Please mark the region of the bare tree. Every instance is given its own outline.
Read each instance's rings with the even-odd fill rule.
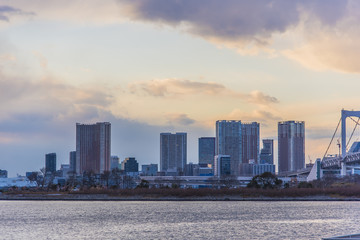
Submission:
[[[105,181],[106,188],[107,188],[109,187],[110,173],[111,175],[110,171],[104,171],[103,175],[102,173],[101,176],[102,181]]]
[[[117,168],[116,168],[111,171],[111,176],[110,176],[113,186],[115,186],[115,188],[119,188],[121,183],[122,179],[121,180],[122,171]]]
[[[227,188],[230,188],[235,186],[238,185],[238,181],[236,176],[232,175],[224,175],[226,176],[221,176],[220,179],[221,184]]]
[[[67,181],[67,185],[71,187],[75,187],[77,185],[76,172],[74,171],[69,171],[68,174],[69,177]]]
[[[36,186],[39,187],[41,183],[40,181],[40,177],[38,173],[39,172],[32,172],[28,177],[28,178],[30,182],[34,182],[38,185]]]

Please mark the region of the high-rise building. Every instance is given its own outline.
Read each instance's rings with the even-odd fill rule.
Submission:
[[[263,148],[261,149],[260,158],[260,164],[272,164],[274,163],[273,158],[274,154],[273,153],[273,139],[263,139]]]
[[[212,166],[214,165],[215,147],[215,137],[200,137],[199,140],[198,144],[199,144],[198,148],[199,154],[199,164],[211,164]]]
[[[131,157],[127,158],[121,163],[122,167],[122,171],[123,169],[126,173],[133,172],[138,172],[138,167],[139,165],[135,158]]]
[[[110,169],[111,170],[119,168],[119,157],[117,156],[111,156]]]
[[[295,171],[304,168],[305,164],[305,123],[302,121],[286,121],[278,123],[278,172]]]
[[[218,176],[219,177],[231,175],[231,171],[232,167],[231,166],[231,156],[229,155],[216,155],[214,158],[214,176]]]
[[[249,163],[249,160],[254,160],[256,164],[258,162],[259,154],[259,150],[260,140],[259,135],[260,127],[259,123],[255,122],[251,122],[253,123],[242,123],[241,127],[242,129],[242,163]]]
[[[216,121],[216,136],[215,155],[229,155],[231,160],[231,175],[239,176],[239,165],[242,160],[242,132],[241,121],[237,121],[233,120],[229,121],[225,120]]]
[[[184,175],[185,168],[187,161],[187,133],[178,133],[174,134],[168,133],[160,133],[160,167],[161,171],[165,172],[169,175]]]
[[[47,172],[54,173],[56,172],[56,153],[49,153],[45,155],[45,170],[47,174]]]
[[[69,153],[69,157],[70,171],[72,172],[76,172],[76,151],[72,151]]]
[[[111,139],[111,124],[108,122],[101,122],[103,123],[89,124],[84,124],[76,123],[76,170],[77,174],[82,174],[86,171],[88,172],[93,171],[96,175],[110,170]]]

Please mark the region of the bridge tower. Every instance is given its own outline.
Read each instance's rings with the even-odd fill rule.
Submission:
[[[346,118],[349,117],[359,117],[360,119],[360,111],[350,111],[342,109],[341,112],[341,155],[342,159],[341,164],[341,175],[344,176],[346,175],[346,164],[344,161],[345,158],[347,153],[346,152]]]

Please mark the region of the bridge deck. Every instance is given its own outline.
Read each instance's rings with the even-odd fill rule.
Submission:
[[[322,167],[325,168],[329,168],[337,166],[339,167],[341,166],[340,163],[342,159],[341,157],[332,157],[334,158],[329,158],[323,159],[322,163]],[[356,152],[358,153],[353,153],[346,155],[344,159],[345,163],[351,164],[354,163],[360,163],[360,152]]]

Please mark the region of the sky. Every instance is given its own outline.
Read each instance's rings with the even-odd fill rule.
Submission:
[[[112,155],[118,155],[122,161],[125,157],[135,157],[140,164],[159,163],[160,132],[188,132],[188,162],[198,162],[198,137],[215,136],[215,120],[240,120],[244,122],[259,121],[261,138],[274,138],[277,153],[277,122],[290,120],[305,121],[306,137],[305,153],[307,162],[323,156],[340,117],[340,109],[359,110],[360,72],[360,2],[355,0],[277,0],[273,1],[265,0],[165,0],[0,0],[0,169],[8,170],[9,176],[24,175],[26,171],[36,171],[43,167],[46,153],[57,152],[57,166],[69,163],[69,152],[75,150],[75,123],[112,122]],[[331,146],[330,152],[337,153],[337,146]],[[354,140],[358,138],[360,132],[355,131]]]

